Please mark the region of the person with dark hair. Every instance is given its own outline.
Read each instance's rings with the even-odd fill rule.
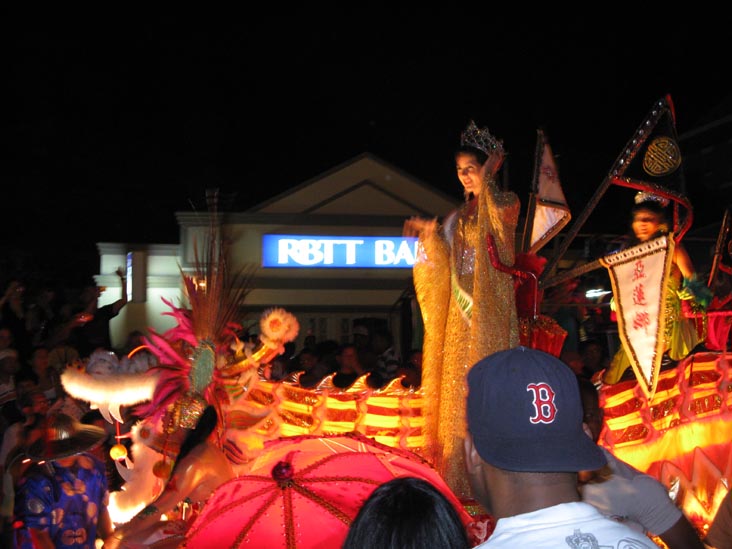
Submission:
[[[349,388],[360,377],[366,373],[360,363],[357,347],[352,343],[347,343],[340,346],[336,356],[338,364],[338,369],[333,377],[333,386],[340,388]]]
[[[319,371],[315,374],[311,374],[308,372],[313,372],[318,364],[319,360],[319,357],[315,351],[308,348],[304,348],[296,355],[295,360],[297,363],[297,371],[303,372],[301,376],[301,384],[309,385],[320,380],[324,374],[324,370]]]
[[[312,350],[308,348],[303,348],[300,352],[297,357],[299,364],[299,370],[303,372],[298,378],[300,386],[306,388],[314,388],[322,381],[325,376],[331,373],[331,366],[325,361],[325,357],[321,354],[320,350]]]
[[[128,302],[126,274],[122,268],[117,268],[116,273],[120,281],[121,297],[112,303],[99,307],[98,301],[104,289],[94,285],[86,286],[82,291],[80,297],[80,309],[70,322],[72,329],[70,333],[69,340],[79,353],[82,358],[88,358],[97,348],[109,351],[113,350],[110,331],[110,321],[118,315]]]
[[[28,378],[32,380],[46,395],[52,403],[61,394],[62,389],[58,371],[50,366],[49,355],[49,351],[46,347],[38,346],[33,349],[30,360],[31,369]]]
[[[89,452],[106,438],[106,432],[99,427],[82,424],[70,416],[60,413],[48,417],[41,438],[29,445],[26,453],[35,463],[23,473],[16,488],[14,522],[15,532],[14,547],[24,549],[94,548],[96,538],[103,539],[112,532],[112,523],[107,509],[108,489],[104,465]]]
[[[397,371],[397,376],[402,377],[401,383],[403,387],[416,389],[421,386],[422,364],[423,354],[421,348],[414,348],[409,351],[407,358]]]
[[[559,326],[567,332],[560,352],[574,353],[578,351],[581,339],[581,327],[586,314],[588,300],[584,297],[581,278],[575,277],[555,286],[550,287],[547,291],[543,309],[547,315],[556,321]]]
[[[465,399],[467,392],[465,377],[472,365],[488,354],[516,346],[519,342],[519,326],[512,275],[494,267],[486,243],[491,242],[502,265],[513,266],[515,261],[515,238],[520,206],[516,193],[501,188],[497,179],[505,154],[502,142],[493,137],[487,128],[478,128],[472,120],[461,136],[460,146],[454,155],[457,177],[463,188],[466,201],[464,205],[447,215],[440,227],[436,219],[411,218],[404,223],[403,235],[419,237],[419,253],[413,269],[415,290],[424,321],[422,388],[430,405],[425,411],[426,454],[458,497],[471,498],[470,489],[464,474],[463,440],[465,431]]]
[[[583,369],[582,374],[589,379],[593,379],[595,375],[607,368],[609,362],[605,346],[598,339],[587,339],[580,343],[579,351],[583,362]]]
[[[689,301],[702,308],[706,308],[711,300],[711,292],[698,277],[690,257],[688,253],[681,243],[675,243],[670,274],[664,290],[666,294],[665,301],[661,314],[665,314],[665,330],[662,335],[664,346],[664,362],[662,368],[671,367],[678,361],[689,355],[701,342],[694,321],[684,316],[682,305],[682,301]],[[629,248],[638,244],[652,240],[669,233],[666,211],[668,200],[645,192],[638,192],[631,211],[632,217],[631,226],[632,232],[624,248]],[[603,383],[614,384],[621,380],[631,364],[624,346],[620,346],[603,375]]]
[[[50,334],[50,329],[54,322],[57,316],[57,311],[56,307],[57,297],[56,292],[51,285],[42,285],[33,292],[31,297],[31,301],[26,310],[26,327],[30,335],[33,349],[46,344],[46,341]]]
[[[24,420],[23,415],[17,405],[17,401],[19,390],[19,384],[17,380],[20,369],[20,363],[18,354],[16,350],[11,348],[0,349],[0,430],[15,422]]]
[[[25,367],[28,360],[32,349],[32,341],[31,334],[27,328],[25,294],[26,288],[22,281],[18,279],[12,279],[8,285],[5,294],[0,301],[0,326],[8,329],[12,334],[12,342],[13,346],[18,352],[21,367]]]
[[[650,549],[657,546],[647,536],[603,515],[592,505],[582,502],[578,490],[578,472],[603,468],[608,463],[603,453],[584,431],[582,404],[576,375],[568,366],[549,353],[521,346],[489,355],[474,365],[468,374],[467,420],[468,428],[465,445],[467,473],[477,499],[497,522],[488,540],[479,546],[486,548],[626,547],[636,549]]]
[[[373,351],[371,343],[372,338],[370,329],[365,324],[354,324],[352,332],[352,341],[356,348],[358,355],[358,359],[364,372],[371,372],[375,369],[376,363],[376,353]]]
[[[126,523],[117,527],[112,535],[107,538],[104,545],[105,549],[155,543],[155,547],[178,547],[183,540],[192,515],[199,511],[213,491],[221,484],[235,476],[231,464],[222,451],[210,438],[218,423],[218,414],[213,406],[204,404],[204,399],[187,400],[186,409],[182,413],[195,420],[195,427],[189,428],[180,426],[166,441],[165,446],[174,448],[180,444],[169,477],[163,490],[155,500]],[[171,515],[180,516],[179,520],[171,519]],[[163,519],[164,514],[169,520]]]
[[[272,381],[281,381],[288,375],[288,365],[289,361],[284,353],[276,356],[268,363],[259,366],[259,370],[261,375],[266,379]]]
[[[621,522],[649,535],[658,536],[664,543],[668,549],[703,549],[703,545],[697,532],[681,510],[675,505],[668,492],[661,482],[617,458],[605,448],[599,446],[607,461],[606,467],[598,470],[581,472],[579,476],[579,487],[582,500],[593,505],[605,515]],[[603,411],[599,404],[599,395],[596,387],[590,380],[578,377],[587,435],[588,433],[596,444],[599,439],[603,423]]]
[[[15,487],[24,467],[21,462],[26,458],[25,452],[28,445],[36,440],[43,431],[43,426],[49,406],[49,400],[40,389],[36,388],[19,393],[17,405],[24,416],[24,420],[15,422],[8,426],[2,436],[2,444],[0,448],[0,468],[2,493],[0,493],[0,518],[2,522],[0,540],[7,541],[12,540],[11,529],[15,495]]]
[[[453,505],[446,496],[426,480],[410,477],[402,477],[386,482],[375,489],[363,504],[351,525],[342,549],[423,549],[439,547],[441,549],[467,549],[470,545],[466,529]]]
[[[381,388],[387,384],[396,377],[398,369],[401,365],[401,360],[393,346],[394,338],[390,330],[382,328],[375,331],[372,338],[372,349],[376,355],[376,364],[367,381],[369,385],[375,388]]]

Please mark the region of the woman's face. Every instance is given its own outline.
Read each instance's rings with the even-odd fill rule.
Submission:
[[[647,241],[658,232],[661,224],[661,217],[656,213],[646,210],[641,210],[634,213],[632,224],[632,229],[636,237],[641,241]]]
[[[481,165],[473,154],[461,152],[456,155],[456,164],[458,177],[464,188],[466,194],[471,193],[475,196],[479,195],[481,188],[481,178],[480,173],[481,169]]]

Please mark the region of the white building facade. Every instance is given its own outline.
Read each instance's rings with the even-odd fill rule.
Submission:
[[[246,211],[222,214],[222,233],[230,245],[229,261],[232,273],[242,268],[253,274],[246,284],[249,290],[242,305],[240,323],[252,333],[258,333],[259,316],[268,308],[281,306],[296,316],[301,326],[296,348],[302,348],[304,338],[310,333],[319,341],[330,339],[340,343],[350,341],[354,324],[364,324],[372,328],[383,326],[391,331],[400,352],[406,353],[409,347],[421,345],[421,320],[413,298],[412,269],[415,241],[401,238],[403,222],[411,216],[442,217],[459,205],[457,201],[373,155],[363,154]],[[163,298],[176,305],[186,304],[179,271],[190,272],[195,266],[194,246],[205,244],[210,222],[208,213],[177,212],[181,243],[176,245],[99,243],[100,273],[96,278],[97,284],[107,288],[100,299],[101,306],[120,297],[119,281],[113,271],[122,264],[127,266],[129,303],[111,323],[113,344],[120,348],[130,331],[152,329],[161,332],[174,326],[174,320],[163,313],[169,310]]]

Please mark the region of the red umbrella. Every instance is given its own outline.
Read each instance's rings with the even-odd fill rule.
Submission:
[[[188,531],[183,547],[190,549],[216,547],[226,548],[255,547],[298,549],[340,547],[345,539],[349,526],[363,503],[377,486],[396,477],[417,477],[429,481],[452,501],[466,526],[473,520],[436,471],[423,459],[414,453],[383,445],[360,434],[348,433],[329,436],[300,436],[278,439],[265,444],[263,452],[243,475],[221,485],[212,495]]]

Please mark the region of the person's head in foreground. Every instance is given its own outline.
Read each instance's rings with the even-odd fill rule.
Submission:
[[[604,516],[593,506],[582,502],[577,488],[578,472],[599,469],[607,463],[604,453],[583,430],[583,410],[577,377],[568,365],[552,355],[525,346],[491,354],[475,364],[468,374],[467,420],[468,430],[465,443],[467,471],[474,496],[497,521],[494,531],[481,547],[600,547],[604,546],[642,548],[655,546],[651,540],[622,524]]]
[[[475,364],[468,374],[467,422],[466,453],[470,481],[477,499],[486,506],[488,511],[500,519],[503,500],[507,499],[505,493],[496,493],[496,488],[504,485],[492,482],[495,477],[513,477],[513,483],[522,477],[516,473],[527,473],[524,478],[535,477],[532,482],[536,484],[550,482],[558,487],[566,485],[568,490],[557,491],[558,500],[572,493],[574,502],[580,499],[576,492],[576,475],[578,471],[601,468],[607,461],[598,447],[583,431],[583,411],[576,374],[558,358],[544,352],[524,347],[517,348],[492,354]],[[544,507],[537,500],[535,508]]]
[[[595,443],[584,432],[582,426],[583,413],[577,378],[572,370],[559,359],[547,353],[523,347],[491,354],[479,362],[468,372],[468,434],[466,442],[468,473],[475,497],[497,518],[516,514],[518,508],[530,507],[520,512],[546,507],[545,502],[523,502],[520,492],[504,493],[505,483],[495,481],[506,478],[515,486],[522,478],[535,485],[549,483],[555,486],[556,501],[578,501],[576,476],[579,471],[601,468],[606,462],[605,457]]]
[[[376,488],[364,503],[350,527],[342,549],[400,549],[437,547],[449,549],[470,547],[466,531],[456,510],[444,494],[427,481],[419,478],[403,477],[389,481]]]

